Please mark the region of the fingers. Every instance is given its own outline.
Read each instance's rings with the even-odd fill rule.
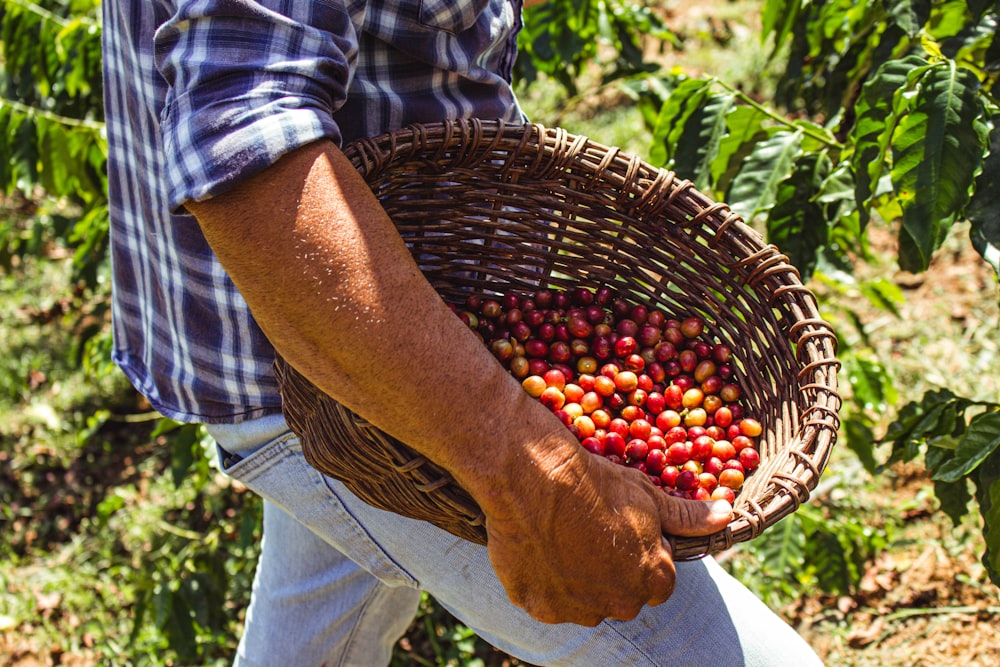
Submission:
[[[705,501],[696,501],[674,497],[661,492],[659,501],[662,527],[664,533],[681,536],[695,536],[708,535],[725,529],[732,517],[733,507],[725,500]]]
[[[656,592],[649,597],[648,604],[651,606],[656,606],[665,602],[672,596],[675,586],[676,571],[672,557],[672,550],[668,541],[665,537],[661,537],[661,541],[658,549],[659,553],[658,557],[666,571],[667,576],[660,583],[659,587],[651,587],[651,590]]]

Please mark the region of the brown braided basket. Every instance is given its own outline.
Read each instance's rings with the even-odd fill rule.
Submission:
[[[704,537],[670,537],[676,559],[693,559],[750,539],[797,509],[815,487],[836,441],[841,400],[837,392],[836,336],[818,314],[814,296],[802,284],[795,268],[725,205],[709,199],[673,173],[561,129],[471,120],[411,126],[379,137],[355,142],[344,150],[396,224],[428,279],[447,302],[462,303],[469,292],[501,294],[508,291],[610,285],[623,296],[669,313],[704,317],[708,333],[732,347],[745,410],[764,424],[759,446],[761,463],[737,497],[734,518],[723,532]],[[275,365],[289,427],[300,436],[307,459],[316,469],[345,483],[356,495],[376,507],[430,522],[464,539],[485,544],[486,532],[479,506],[440,467],[337,403],[279,358]]]

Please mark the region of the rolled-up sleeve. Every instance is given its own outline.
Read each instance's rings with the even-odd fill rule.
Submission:
[[[210,198],[271,165],[285,153],[324,137],[339,143],[342,135],[331,115],[345,103],[357,52],[357,34],[348,7],[338,2],[287,0],[283,2],[252,2],[248,0],[203,0],[199,2],[178,2],[173,16],[156,30],[155,39],[157,69],[170,86],[161,122],[170,209],[180,209],[186,201]]]

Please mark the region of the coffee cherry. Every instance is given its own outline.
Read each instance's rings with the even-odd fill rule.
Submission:
[[[680,410],[684,407],[683,402],[684,390],[675,383],[665,388],[663,393],[666,406],[672,410]]]
[[[596,428],[606,430],[610,425],[612,417],[611,417],[610,413],[602,409],[596,409],[589,413],[594,423]]]
[[[541,402],[552,411],[561,409],[565,404],[565,396],[557,387],[547,386],[538,397]]]
[[[536,375],[532,375],[522,379],[522,386],[527,393],[534,398],[539,398],[547,386],[545,380],[541,377]]]
[[[758,452],[754,448],[748,447],[741,450],[738,455],[739,460],[745,471],[749,472],[754,470],[759,466],[760,460]]]
[[[647,400],[648,394],[643,388],[636,388],[635,390],[626,394],[626,400],[628,404],[640,407],[644,406]]]
[[[744,418],[739,422],[740,432],[744,435],[751,438],[760,436],[763,430],[760,422],[754,419]]]
[[[716,374],[717,368],[715,362],[709,359],[704,359],[697,364],[693,372],[693,376],[696,382],[700,384],[705,382],[710,377]]]
[[[645,440],[638,438],[633,438],[627,442],[625,453],[627,458],[633,460],[645,460],[648,452],[648,446]]]
[[[628,422],[631,429],[631,424],[636,421],[645,419],[645,411],[639,406],[630,404],[622,406],[619,412],[621,418]]]
[[[629,427],[629,433],[631,437],[645,441],[650,437],[652,426],[645,418],[638,418],[630,422]]]
[[[579,404],[586,393],[580,385],[573,383],[566,383],[564,386],[563,391],[567,401],[572,403]]]
[[[704,392],[699,388],[693,387],[685,391],[682,400],[682,405],[684,408],[691,409],[701,407],[705,397]]]
[[[624,367],[626,370],[638,373],[644,370],[646,365],[645,361],[641,355],[633,353],[626,356],[624,360]]]
[[[724,486],[717,486],[711,494],[710,499],[715,500],[725,500],[731,504],[735,502],[736,495],[732,488]]]
[[[490,344],[490,348],[495,358],[502,363],[507,363],[514,357],[514,348],[510,341],[506,339],[500,338],[495,340]]]
[[[550,368],[549,362],[542,358],[534,358],[528,357],[528,367],[530,374],[545,376],[544,375]]]
[[[596,357],[587,355],[578,357],[576,365],[578,373],[583,374],[592,374],[596,372],[598,368],[598,361]]]
[[[625,439],[621,434],[614,431],[609,431],[604,438],[604,446],[607,455],[613,455],[624,458],[627,443]]]
[[[636,334],[636,338],[641,346],[652,348],[660,343],[662,336],[662,330],[658,327],[648,323],[641,326]]]
[[[609,423],[608,428],[609,433],[616,433],[624,438],[629,434],[629,422],[621,417],[613,417]]]
[[[662,393],[654,391],[646,395],[645,406],[647,411],[654,415],[660,415],[666,408],[665,398]]]
[[[590,437],[594,436],[596,429],[595,423],[590,416],[580,414],[582,415],[575,417],[573,424],[577,427],[579,436],[582,438]]]
[[[554,387],[562,391],[566,386],[566,376],[562,371],[554,369],[548,369],[542,376],[547,387]]]
[[[655,423],[657,427],[666,433],[668,431],[681,424],[681,415],[673,409],[667,409],[656,414]]]
[[[638,387],[638,376],[632,371],[623,370],[615,375],[613,379],[617,391],[625,393],[633,391]]]
[[[712,445],[712,456],[718,457],[721,461],[729,460],[735,458],[737,454],[735,447],[729,440],[715,440]]]
[[[645,458],[646,467],[649,474],[659,477],[664,470],[667,464],[667,458],[665,452],[659,449],[649,449]]]
[[[715,474],[708,472],[702,472],[698,477],[699,486],[704,489],[710,494],[719,484],[719,482]]]
[[[691,458],[701,462],[707,461],[713,454],[713,449],[714,441],[706,435],[703,435],[692,439]]]
[[[720,474],[718,482],[721,486],[725,486],[738,491],[742,486],[744,482],[744,474],[738,470],[730,469],[725,469]]]
[[[698,485],[698,474],[688,469],[684,469],[679,472],[675,481],[675,485],[677,489],[687,491],[695,489]]]
[[[678,355],[678,360],[682,372],[690,374],[693,374],[699,362],[697,355],[693,350],[682,350]],[[694,385],[694,378],[692,377],[689,381]]]
[[[732,424],[732,410],[727,406],[722,404],[713,414],[714,423],[719,427],[726,428]]]
[[[715,456],[711,456],[704,463],[703,470],[716,476],[716,477],[725,469],[725,465],[722,460]]]
[[[719,390],[719,394],[723,401],[730,404],[736,403],[741,396],[741,390],[739,386],[733,383],[729,383],[723,385]]]
[[[594,436],[584,437],[580,444],[591,453],[600,456],[605,456],[605,443],[600,439]]]
[[[703,426],[707,423],[708,417],[707,412],[702,408],[694,408],[689,410],[683,419],[684,425],[688,427],[699,426]]]
[[[614,394],[616,390],[616,387],[613,378],[602,374],[595,377],[594,380],[594,392],[602,397],[607,398]]]
[[[685,338],[690,339],[698,338],[704,331],[704,322],[699,317],[689,317],[681,321],[680,329]]]
[[[567,401],[561,410],[569,416],[571,424],[575,427],[577,418],[583,415],[583,411],[578,403],[572,403]],[[583,437],[578,433],[577,433],[578,437]]]
[[[686,441],[688,437],[687,429],[683,426],[679,425],[668,429],[664,433],[664,437],[668,444],[672,444]]]
[[[646,440],[649,447],[650,451],[655,450],[665,451],[668,445],[664,437],[656,432],[652,432]]]
[[[669,463],[678,467],[687,463],[691,458],[691,444],[688,440],[681,442],[675,442],[669,445],[666,451],[666,455]]]

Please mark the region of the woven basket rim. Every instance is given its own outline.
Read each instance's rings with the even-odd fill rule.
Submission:
[[[683,220],[664,234],[712,228],[707,244],[724,243],[739,257],[733,266],[745,274],[744,282],[767,292],[769,306],[787,310],[791,324],[781,334],[789,338],[800,367],[794,380],[803,407],[797,407],[795,440],[778,447],[783,459],[769,474],[767,493],[738,500],[733,520],[723,532],[699,538],[668,536],[678,560],[700,557],[759,536],[765,529],[797,510],[809,497],[826,466],[837,438],[841,400],[837,390],[836,335],[819,315],[814,295],[802,284],[797,270],[775,246],[769,245],[724,203],[713,201],[676,174],[584,136],[536,124],[513,124],[495,120],[472,119],[411,125],[380,136],[358,140],[344,147],[344,153],[359,172],[369,182],[402,165],[411,170],[414,164],[437,178],[445,170],[455,181],[489,164],[498,184],[502,182],[525,195],[570,183],[570,194],[559,191],[564,198],[607,184],[620,195],[602,204],[630,218],[655,221],[667,211]],[[473,529],[471,534],[459,528],[462,537],[484,543],[483,518],[477,507],[445,493],[454,483],[449,476],[402,443],[389,438],[355,414],[342,409],[332,421],[349,421],[382,450],[397,475],[408,476],[420,493],[444,499],[442,512],[454,514]],[[318,411],[295,404],[331,398],[295,394],[310,384],[279,356],[276,368],[290,425],[302,438],[319,438],[302,424],[316,417]]]

